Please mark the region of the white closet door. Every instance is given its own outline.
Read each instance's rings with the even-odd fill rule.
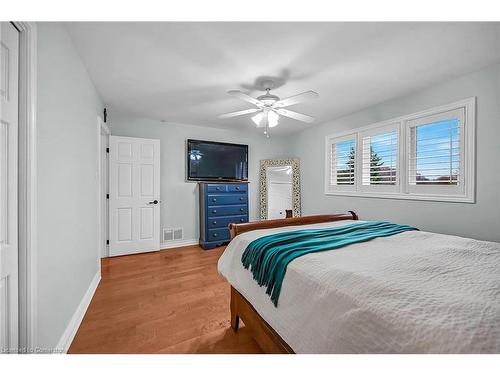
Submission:
[[[0,348],[1,352],[17,352],[18,348],[18,218],[17,214],[18,206],[17,186],[18,176],[18,75],[19,33],[10,23],[5,22],[1,24],[0,39]]]
[[[160,250],[160,140],[126,137],[111,136],[109,149],[110,172],[109,189],[110,195],[109,200],[110,234],[109,255],[113,256]]]

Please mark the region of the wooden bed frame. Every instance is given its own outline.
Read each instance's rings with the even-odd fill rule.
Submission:
[[[279,335],[259,314],[251,304],[231,285],[231,299],[230,303],[231,317],[231,326],[236,333],[238,331],[240,318],[244,321],[245,325],[251,332],[253,337],[265,353],[284,354],[294,354],[293,350]],[[345,214],[322,215],[306,216],[302,217],[259,221],[240,224],[229,224],[231,240],[239,234],[249,231],[260,229],[267,229],[288,226],[302,225],[345,220],[359,220],[355,212],[350,211]]]

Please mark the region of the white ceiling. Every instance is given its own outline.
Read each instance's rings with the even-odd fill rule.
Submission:
[[[99,92],[111,113],[122,113],[134,116],[196,125],[245,129],[253,127],[250,116],[223,120],[216,118],[218,114],[249,108],[253,105],[226,95],[226,90],[237,88],[256,96],[261,94],[253,88],[256,78],[264,76],[280,77],[287,82],[273,93],[283,98],[307,90],[318,91],[321,99],[289,107],[294,110],[314,116],[321,123],[355,111],[486,66],[500,61],[499,23],[171,23],[106,23],[66,23],[68,30]],[[282,118],[278,127],[272,129],[275,134],[286,134],[312,125]]]

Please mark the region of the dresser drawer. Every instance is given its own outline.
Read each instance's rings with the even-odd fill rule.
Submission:
[[[217,229],[209,229],[208,232],[208,241],[218,241],[229,240],[230,238],[230,233],[228,228],[219,228]]]
[[[210,206],[220,205],[237,204],[246,204],[247,202],[247,198],[245,194],[211,194],[207,195],[207,205]]]
[[[210,192],[227,192],[228,190],[228,185],[224,184],[208,184],[207,187],[207,191]]]
[[[207,216],[209,217],[224,216],[247,215],[248,213],[247,205],[235,205],[233,206],[211,206],[207,208]]]
[[[248,222],[248,184],[240,182],[222,182],[215,181],[211,182],[199,182],[199,191],[200,237],[199,241],[200,245],[203,249],[211,249],[229,243],[230,239],[230,232],[228,226],[232,223],[238,224]]]
[[[227,187],[228,191],[231,192],[246,192],[247,190],[247,184],[228,184]]]
[[[236,224],[241,223],[248,222],[248,216],[246,215],[242,215],[242,216],[220,217],[209,217],[208,220],[208,227],[209,229],[218,228],[227,228],[230,223],[234,223]]]

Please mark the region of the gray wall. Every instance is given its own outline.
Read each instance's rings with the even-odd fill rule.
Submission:
[[[259,161],[262,159],[293,156],[287,154],[284,141],[281,137],[273,137],[266,139],[263,134],[196,126],[183,124],[163,123],[159,121],[116,115],[111,111],[109,123],[112,135],[160,139],[161,149],[161,228],[184,228],[184,240],[198,239],[199,235],[198,212],[198,191],[196,182],[185,182],[186,172],[186,139],[192,138],[196,139],[249,144],[249,212],[250,220],[256,220],[259,216]]]
[[[102,112],[103,105],[63,25],[59,23],[38,23],[38,108],[37,113],[38,143],[37,147],[38,179],[38,348],[55,348],[97,271],[97,176],[97,115]]]
[[[362,219],[385,219],[414,225],[423,230],[453,234],[487,240],[500,241],[500,171],[491,167],[500,162],[500,65],[495,65],[415,93],[368,108],[320,126],[315,126],[293,135],[288,139],[290,146],[301,160],[302,178],[302,202],[303,214],[330,213],[352,210],[356,211]],[[473,96],[477,97],[477,133],[476,174],[476,204],[415,201],[324,195],[324,148],[325,136],[441,105]],[[333,106],[336,98],[331,98]]]

